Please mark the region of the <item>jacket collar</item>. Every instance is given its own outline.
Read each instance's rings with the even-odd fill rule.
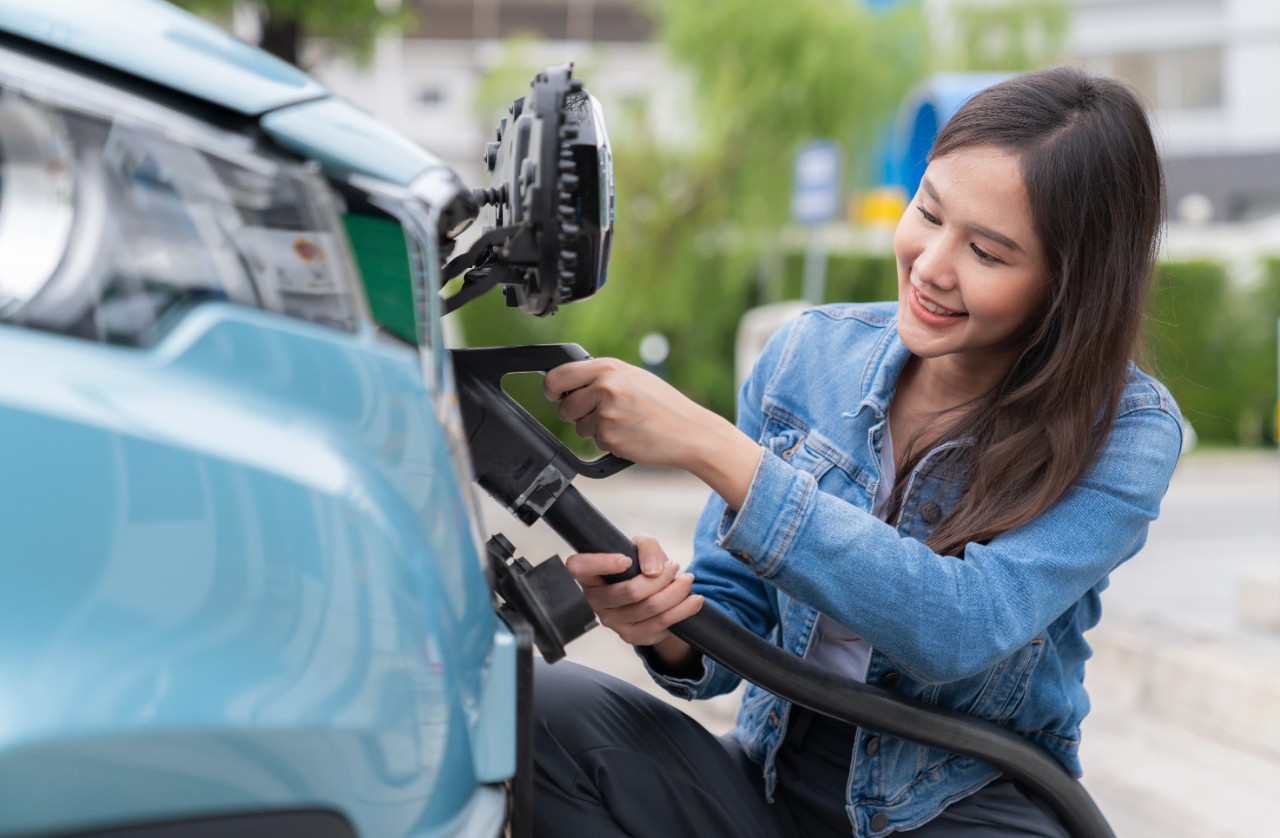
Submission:
[[[872,352],[864,369],[860,390],[866,394],[858,409],[870,408],[874,413],[876,419],[883,419],[887,413],[900,373],[912,354],[899,337],[896,318],[884,331]]]

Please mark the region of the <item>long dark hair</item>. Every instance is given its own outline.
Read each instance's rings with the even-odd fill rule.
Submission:
[[[1131,359],[1138,352],[1146,294],[1152,275],[1165,204],[1162,168],[1143,106],[1123,83],[1062,67],[1020,75],[980,92],[962,106],[941,131],[930,153],[930,161],[976,145],[994,146],[1018,154],[1035,228],[1047,258],[1050,290],[1043,319],[1002,381],[948,428],[947,438],[973,437],[973,445],[959,448],[970,477],[964,496],[928,540],[936,552],[959,555],[967,542],[983,542],[1033,519],[1054,503],[1096,460],[1112,425]],[[910,453],[897,478],[900,487],[925,452]]]

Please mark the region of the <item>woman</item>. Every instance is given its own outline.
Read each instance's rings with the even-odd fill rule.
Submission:
[[[698,524],[692,573],[680,574],[651,539],[637,540],[643,575],[613,586],[602,581],[626,565],[617,555],[576,555],[568,563],[602,622],[636,647],[657,681],[676,695],[699,699],[732,690],[738,679],[666,630],[710,601],[749,629],[820,665],[889,690],[997,722],[1042,746],[1078,776],[1079,725],[1089,706],[1083,682],[1087,630],[1097,622],[1108,573],[1139,550],[1171,477],[1181,446],[1180,416],[1166,389],[1132,365],[1164,205],[1160,166],[1143,109],[1122,85],[1066,67],[1024,75],[978,93],[953,116],[936,140],[921,186],[895,232],[899,302],[819,307],[790,322],[771,340],[741,394],[736,428],[642,371],[606,358],[567,365],[547,374],[544,387],[565,418],[605,449],[645,464],[687,469],[715,492]],[[1055,817],[987,764],[833,722],[749,686],[732,737],[718,741],[674,709],[582,668],[556,666],[538,674],[538,821],[541,834],[582,835],[1062,835]]]

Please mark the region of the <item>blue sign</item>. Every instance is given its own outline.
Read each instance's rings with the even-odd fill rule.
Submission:
[[[836,218],[840,204],[840,165],[841,149],[837,143],[826,139],[809,143],[801,147],[796,154],[791,205],[791,216],[796,223],[807,225],[821,224]]]

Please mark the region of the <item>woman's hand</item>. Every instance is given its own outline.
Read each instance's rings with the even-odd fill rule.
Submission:
[[[661,467],[684,467],[698,442],[725,420],[695,403],[657,376],[644,370],[611,358],[601,358],[564,364],[548,372],[544,379],[544,392],[548,399],[559,402],[557,413],[561,419],[574,423],[578,436],[593,439],[601,449],[642,464]]]
[[[689,648],[667,631],[670,626],[698,612],[703,604],[703,596],[691,595],[692,573],[679,573],[679,566],[669,560],[656,540],[650,537],[640,536],[635,539],[642,573],[623,582],[609,583],[601,577],[618,573],[630,566],[630,559],[620,554],[583,553],[570,556],[565,564],[571,574],[578,582],[601,623],[612,630],[630,645],[673,647],[673,643]]]
[[[548,372],[544,379],[544,393],[548,399],[559,402],[558,416],[574,424],[579,437],[592,438],[602,450],[644,465],[680,468],[702,479],[736,511],[742,506],[761,455],[760,447],[728,421],[692,401],[657,376],[616,359],[604,358],[566,363]]]

